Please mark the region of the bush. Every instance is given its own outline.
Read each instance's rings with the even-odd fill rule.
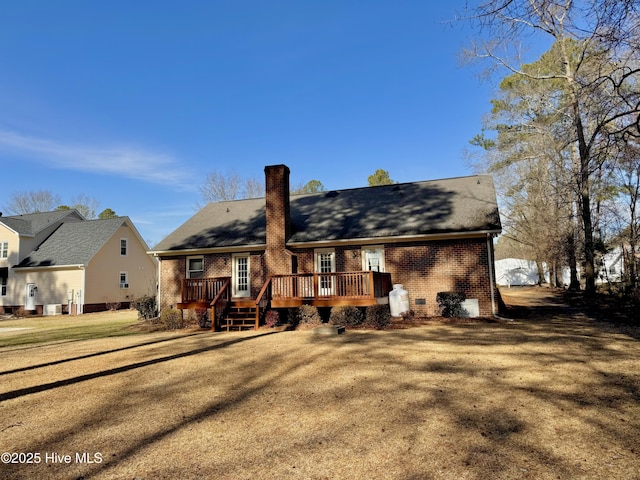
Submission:
[[[329,324],[335,325],[354,326],[361,325],[364,321],[364,316],[362,312],[359,308],[352,306],[338,306],[332,308],[329,317]]]
[[[13,311],[13,315],[18,318],[24,318],[32,316],[33,312],[25,309],[22,307],[20,307]]]
[[[206,328],[210,326],[209,314],[209,310],[207,309],[196,309],[195,312],[196,317],[198,325],[202,328]]]
[[[384,329],[391,324],[391,317],[389,305],[383,304],[379,304],[366,307],[365,320],[365,325],[368,327],[378,329]]]
[[[120,309],[121,307],[121,302],[114,300],[108,300],[105,304],[107,310],[112,311],[116,311]]]
[[[293,311],[293,324],[299,327],[304,329],[311,328],[322,325],[322,321],[319,313],[317,307],[310,305],[302,305]]]
[[[173,330],[180,329],[185,327],[185,322],[183,318],[182,313],[180,310],[169,308],[164,308],[160,313],[160,324],[167,330]]]
[[[447,317],[459,317],[464,316],[467,312],[462,306],[462,302],[466,301],[466,294],[459,292],[438,292],[436,298],[442,316]]]
[[[148,320],[157,317],[158,312],[156,306],[156,300],[154,296],[146,295],[141,297],[134,302],[134,307],[138,312],[138,318]]]
[[[277,310],[270,310],[266,313],[265,318],[265,325],[268,327],[275,327],[279,322],[279,314]]]

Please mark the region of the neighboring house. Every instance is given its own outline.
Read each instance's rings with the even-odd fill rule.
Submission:
[[[600,284],[609,283],[614,283],[622,281],[625,273],[626,273],[625,260],[622,249],[621,247],[615,247],[600,258],[597,265],[596,264],[597,270],[596,283]]]
[[[184,309],[202,309],[212,307],[217,328],[250,326],[256,328],[266,308],[283,308],[309,304],[324,307],[343,305],[365,306],[388,302],[388,294],[393,284],[402,284],[409,294],[410,308],[420,315],[438,314],[436,295],[442,291],[463,291],[480,316],[489,316],[497,312],[497,290],[493,268],[493,237],[500,233],[501,227],[492,177],[484,175],[297,195],[289,194],[289,169],[284,164],[265,167],[266,198],[210,203],[152,249],[151,253],[160,259],[159,278],[160,306]]]
[[[539,273],[536,261],[516,258],[507,258],[495,261],[496,282],[500,286],[518,286],[537,285],[539,282]],[[571,275],[570,268],[566,266],[562,267],[561,278],[564,286],[569,286],[571,282]],[[544,278],[543,283],[550,283],[550,273],[547,264],[543,261],[542,266],[544,274]]]
[[[85,220],[76,210],[58,210],[58,211],[11,216],[0,216],[0,312],[4,313],[22,309],[39,313],[57,313],[64,312],[77,313],[97,311],[116,306],[127,307],[132,300],[146,294],[154,294],[156,288],[157,262],[146,254],[147,246],[128,217],[122,217],[100,220]]]

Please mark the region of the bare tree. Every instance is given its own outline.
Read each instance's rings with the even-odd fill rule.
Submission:
[[[97,199],[88,196],[84,194],[79,194],[71,198],[71,208],[76,209],[80,213],[87,219],[96,219],[96,212],[99,207],[99,203]]]
[[[60,203],[60,197],[49,190],[38,190],[32,191],[13,193],[8,202],[4,207],[9,215],[16,215],[50,211],[55,210]]]
[[[638,6],[636,1],[596,0],[590,3],[570,0],[491,0],[480,4],[466,17],[480,27],[481,40],[472,48],[473,56],[492,60],[494,65],[501,67],[532,82],[555,83],[563,96],[563,110],[571,128],[566,131],[568,144],[574,145],[576,154],[574,185],[579,197],[579,213],[582,224],[586,292],[595,291],[595,257],[593,205],[594,174],[602,167],[611,139],[640,136],[639,123],[640,104],[638,86],[640,82],[640,51],[638,43]],[[536,71],[523,69],[514,47],[532,34],[547,36],[553,40],[559,68]]]
[[[244,178],[236,172],[223,173],[216,171],[212,171],[207,177],[204,183],[199,187],[202,199],[204,203],[234,200],[249,198],[258,198],[265,196],[264,182],[254,178]],[[203,205],[198,204],[198,209]]]

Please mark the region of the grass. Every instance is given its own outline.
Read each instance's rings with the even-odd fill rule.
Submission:
[[[64,315],[41,317],[30,317],[0,321],[0,328],[19,328],[23,330],[0,332],[0,347],[11,347],[51,342],[87,340],[110,337],[132,335],[140,333],[134,326],[138,324],[137,312],[133,310],[122,310],[115,312],[104,312],[72,316]]]
[[[512,322],[436,324],[390,331],[357,330],[333,337],[312,336],[308,331],[219,333],[207,332],[160,332],[133,337],[119,337],[0,350],[0,451],[54,453],[74,456],[77,452],[100,453],[100,463],[3,464],[0,475],[3,479],[176,479],[379,479],[637,479],[640,466],[640,329],[629,326],[623,330],[566,305],[540,297],[533,307],[526,289],[510,292],[512,304],[530,308]]]

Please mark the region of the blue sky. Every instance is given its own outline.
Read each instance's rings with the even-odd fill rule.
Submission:
[[[99,200],[99,211],[107,207],[130,217],[151,247],[195,213],[195,205],[201,201],[198,187],[210,171],[237,172],[242,176],[262,179],[264,165],[286,163],[291,169],[292,185],[318,179],[330,190],[366,186],[367,176],[380,167],[389,171],[392,179],[402,182],[473,174],[464,158],[469,139],[480,132],[482,115],[489,111],[493,85],[481,82],[473,69],[460,66],[458,55],[473,34],[461,24],[447,23],[467,2],[303,0],[271,1],[112,1],[106,2],[21,0],[0,5],[0,209],[14,192],[45,189],[61,195],[64,204],[81,193]]]

